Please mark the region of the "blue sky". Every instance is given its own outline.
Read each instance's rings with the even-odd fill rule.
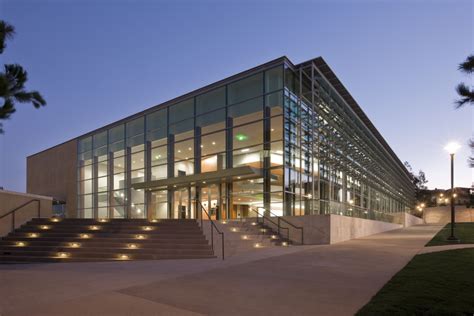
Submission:
[[[19,63],[27,69],[30,76],[27,88],[39,90],[47,100],[48,106],[37,111],[28,105],[21,105],[10,121],[3,123],[6,133],[0,137],[0,185],[11,190],[24,191],[26,184],[26,156],[37,152],[124,117],[275,58],[285,55],[297,63],[319,56],[323,56],[400,158],[426,173],[430,188],[449,186],[449,155],[442,149],[448,141],[456,140],[465,145],[456,158],[456,186],[471,186],[473,175],[466,162],[469,152],[467,141],[473,132],[473,114],[471,108],[454,111],[455,87],[458,82],[471,80],[457,71],[457,65],[473,52],[474,6],[473,1],[250,1],[146,1],[0,0],[0,17],[16,27],[17,34],[1,58],[1,63]]]

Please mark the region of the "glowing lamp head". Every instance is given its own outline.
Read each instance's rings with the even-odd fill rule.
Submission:
[[[461,147],[458,143],[454,142],[450,142],[450,143],[446,145],[444,149],[450,154],[454,155],[457,151],[457,150],[461,148]]]

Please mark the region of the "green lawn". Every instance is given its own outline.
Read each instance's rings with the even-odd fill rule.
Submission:
[[[458,242],[449,242],[446,240],[449,235],[450,237],[450,224],[448,224],[435,235],[432,240],[428,242],[426,246],[435,246],[451,244],[465,244],[474,243],[474,223],[456,223],[455,226],[454,235],[461,240]]]
[[[360,316],[367,315],[467,315],[474,315],[474,248],[446,251],[417,255],[382,288],[356,315]]]

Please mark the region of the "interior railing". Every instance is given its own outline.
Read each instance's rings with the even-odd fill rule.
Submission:
[[[221,242],[222,250],[221,248],[222,256],[222,260],[226,259],[225,258],[224,251],[225,251],[224,242],[224,233],[219,230],[214,222],[205,208],[202,204],[200,200],[196,199],[194,200],[199,206],[200,207],[196,207],[197,213],[199,215],[201,223],[201,228],[204,229],[203,226],[203,218],[202,213],[200,214],[201,209],[205,213],[209,220],[211,224],[211,246],[214,253],[214,236],[213,232],[215,228],[217,233],[221,235]]]
[[[259,210],[263,210],[262,215],[263,218],[267,218],[267,220],[272,222],[276,227],[277,225],[278,233],[279,234],[280,234],[280,230],[283,229],[287,229],[287,237],[290,241],[290,235],[289,231],[290,231],[288,227],[283,227],[281,224],[282,222],[292,227],[301,231],[301,236],[300,241],[301,239],[301,245],[305,244],[304,243],[304,228],[299,226],[297,226],[281,217],[271,212],[272,211],[263,207],[257,207],[257,213],[260,213]],[[277,224],[270,220],[271,217],[276,217],[277,219]],[[264,214],[269,214],[269,216],[268,217]]]
[[[17,211],[30,204],[34,202],[36,202],[38,207],[37,210],[38,218],[42,217],[41,216],[40,208],[40,200],[38,199],[33,199],[29,201],[24,203],[19,206],[18,206],[6,213],[1,216],[0,215],[0,220],[1,220],[9,215],[11,215],[11,223],[12,227],[10,232],[14,231],[15,229],[15,215]]]

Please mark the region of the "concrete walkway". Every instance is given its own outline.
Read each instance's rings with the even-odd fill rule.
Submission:
[[[261,249],[224,261],[216,259],[208,260],[154,261],[132,262],[25,265],[0,265],[0,312],[1,316],[14,315],[241,315],[257,315],[262,313],[276,315],[352,315],[361,307],[437,233],[441,226],[415,226],[332,245]]]

